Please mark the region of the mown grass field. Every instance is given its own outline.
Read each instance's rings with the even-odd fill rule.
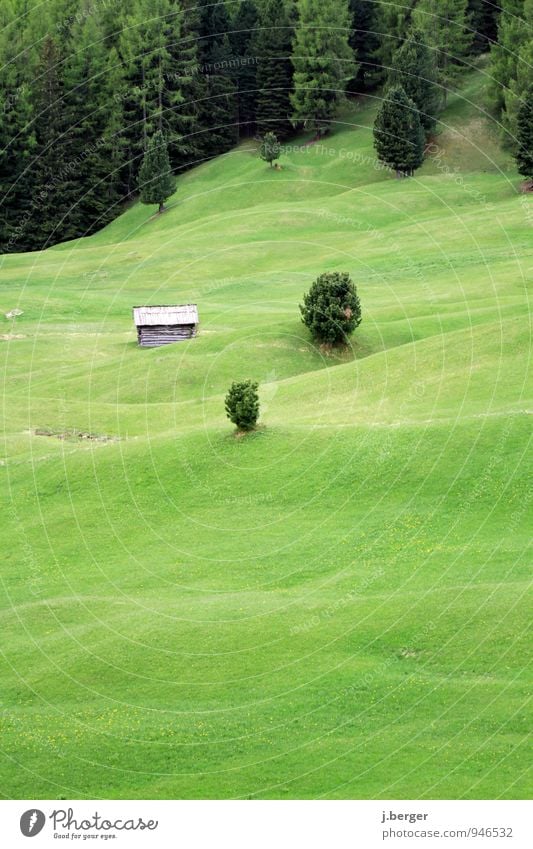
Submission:
[[[1,324],[3,423],[2,486],[2,687],[0,789],[5,798],[524,798],[531,794],[528,749],[528,508],[527,442],[530,431],[528,284],[532,265],[531,212],[509,155],[499,148],[497,131],[482,111],[483,74],[479,71],[450,103],[432,154],[414,179],[399,182],[374,165],[371,130],[375,102],[349,108],[321,149],[298,138],[274,172],[258,160],[252,142],[179,178],[177,192],[163,217],[138,204],[94,237],[38,253],[3,257],[0,270],[1,314],[18,307],[24,314]],[[299,318],[298,303],[311,281],[324,270],[348,270],[357,284],[365,316],[349,351],[334,356],[314,346]],[[133,304],[189,302],[198,302],[202,332],[194,341],[152,350],[137,349],[130,311]],[[223,396],[231,380],[249,377],[261,381],[262,426],[255,435],[237,440],[224,414]]]

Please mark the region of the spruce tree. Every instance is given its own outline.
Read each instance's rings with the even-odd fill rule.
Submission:
[[[200,118],[201,102],[204,92],[204,81],[199,69],[198,38],[200,16],[196,0],[170,0],[176,18],[174,25],[174,35],[168,46],[170,61],[170,72],[167,76],[168,85],[172,90],[173,102],[168,104],[169,128],[168,144],[171,166],[174,171],[187,168],[197,163],[202,158],[202,139]]]
[[[209,0],[202,0],[199,17],[199,60],[204,82],[204,86],[201,97],[199,119],[203,128],[202,139],[203,156],[211,157],[227,151],[238,142],[237,90],[234,78],[235,59],[232,55],[229,37],[230,24],[227,9],[222,0],[214,4]]]
[[[498,42],[492,46],[489,83],[489,95],[491,104],[499,116],[504,129],[506,140],[511,148],[516,149],[517,116],[523,98],[529,87],[533,82],[533,40],[531,36],[533,29],[533,0],[501,0],[501,10],[498,29]]]
[[[517,115],[517,148],[515,156],[519,173],[529,179],[533,179],[533,84],[526,93]]]
[[[207,85],[205,96],[202,103],[201,120],[205,129],[203,149],[205,156],[212,157],[230,150],[238,141],[237,91],[232,72],[233,62],[228,36],[224,34],[223,40],[214,40],[209,51],[209,60],[204,66],[204,74]]]
[[[140,200],[146,204],[157,204],[159,214],[164,211],[164,202],[175,192],[175,179],[171,171],[167,146],[162,132],[158,129],[149,140],[147,148],[139,174]]]
[[[381,65],[380,50],[381,46],[380,23],[380,11],[378,3],[373,0],[349,0],[349,9],[351,29],[349,39],[349,43],[358,62],[357,73],[348,83],[347,90],[352,93],[369,91],[379,83],[383,74]]]
[[[448,90],[454,85],[459,70],[470,49],[473,37],[467,14],[467,6],[468,0],[419,0],[414,12],[414,20],[417,27],[421,32],[424,41],[433,51],[442,93],[443,103],[446,104]]]
[[[126,143],[126,153],[127,167],[126,184],[128,193],[136,193],[138,172],[147,143],[147,127],[148,113],[146,95],[145,65],[142,59],[143,47],[143,34],[140,29],[143,10],[140,0],[132,0],[131,4],[122,8],[117,22],[120,33],[118,44],[118,52],[124,68],[124,86],[121,92],[124,117],[124,135]]]
[[[36,139],[35,164],[33,171],[34,186],[33,191],[34,203],[38,211],[31,228],[32,246],[41,248],[73,236],[74,231],[70,225],[71,219],[76,218],[75,205],[79,197],[79,188],[76,178],[76,165],[72,142],[72,132],[68,122],[71,116],[64,106],[63,56],[55,39],[49,34],[43,43],[33,94],[34,122]]]
[[[106,47],[100,22],[96,16],[91,15],[74,22],[70,33],[67,58],[65,62],[65,87],[63,99],[63,112],[68,117],[70,142],[69,147],[70,168],[78,186],[78,196],[69,219],[68,236],[73,238],[81,234],[88,234],[100,228],[116,214],[116,205],[121,198],[122,142],[123,117],[122,102],[114,96],[122,88],[122,69],[115,50]]]
[[[108,182],[107,189],[107,200],[109,204],[110,214],[116,215],[118,211],[116,204],[127,197],[128,193],[127,182],[128,169],[127,156],[127,141],[125,135],[124,102],[124,70],[116,48],[112,47],[108,52],[105,71],[105,93],[103,97],[103,110],[105,119],[99,144],[100,157],[104,164],[105,178]]]
[[[408,98],[404,90],[399,85],[388,92],[377,115],[374,127],[374,144],[379,160],[390,168],[395,170],[398,177],[411,175],[422,164],[424,156],[424,133],[416,106],[413,101]]]
[[[255,129],[257,92],[257,62],[254,46],[255,41],[254,36],[258,20],[257,8],[253,0],[242,0],[232,21],[232,31],[230,37],[230,45],[235,62],[234,77],[237,89],[238,124],[240,135],[252,135]]]
[[[516,79],[518,56],[521,47],[528,35],[527,31],[524,25],[524,0],[500,0],[501,11],[499,17],[496,43],[492,45],[490,53],[490,67],[488,83],[488,88],[491,105],[500,117],[505,112],[505,92],[512,80]]]
[[[473,33],[473,39],[471,48],[471,52],[475,55],[481,54],[488,50],[490,46],[497,38],[497,26],[500,9],[498,3],[491,0],[468,0],[467,13]]]
[[[391,68],[393,56],[401,46],[412,24],[413,12],[419,0],[404,0],[400,4],[378,1],[377,16],[381,42],[379,53],[384,72]]]
[[[119,54],[124,66],[124,95],[123,102],[125,125],[124,137],[127,143],[127,157],[129,165],[128,187],[131,192],[135,191],[138,172],[148,138],[157,130],[162,131],[169,142],[173,154],[177,155],[175,146],[183,128],[181,121],[183,114],[180,110],[183,100],[180,81],[180,75],[183,67],[176,59],[181,38],[182,10],[175,0],[132,0],[122,10],[120,6],[118,22],[121,31],[118,46]],[[185,65],[189,57],[184,56]]]
[[[322,343],[333,345],[346,343],[348,336],[362,323],[361,306],[356,287],[347,272],[328,272],[322,274],[314,281],[309,290],[304,296],[304,303],[300,305],[302,321],[309,329],[316,340]]]
[[[414,28],[410,33],[408,38],[394,55],[388,81],[390,87],[401,86],[407,95],[415,104],[418,109],[420,120],[427,137],[434,131],[441,97],[436,84],[436,76],[433,55],[424,42],[422,33]]]
[[[260,13],[257,33],[250,47],[257,57],[257,77],[256,122],[257,132],[262,135],[269,131],[273,132],[281,139],[286,138],[291,132],[291,111],[290,96],[292,89],[293,70],[290,59],[292,47],[293,30],[284,0],[264,0]]]
[[[292,62],[294,67],[294,94],[290,97],[293,108],[293,122],[313,129],[319,137],[328,132],[338,104],[345,92],[348,81],[354,77],[356,69],[352,50],[349,45],[350,22],[346,0],[299,0],[299,19],[296,32]]]
[[[269,163],[270,167],[272,167],[273,162],[279,159],[281,148],[280,144],[274,133],[269,132],[265,134],[260,147],[260,158]]]
[[[256,426],[260,410],[260,404],[258,392],[258,383],[248,380],[240,382],[233,382],[225,398],[225,408],[227,416],[232,423],[236,425],[239,431],[246,432],[254,430]]]
[[[33,124],[32,95],[33,86],[32,69],[27,54],[28,46],[24,28],[24,19],[18,16],[11,0],[6,0],[0,10],[0,88],[0,251],[5,252],[23,251],[33,247],[32,237],[33,215],[35,211],[32,181],[33,176],[32,161],[36,143]]]

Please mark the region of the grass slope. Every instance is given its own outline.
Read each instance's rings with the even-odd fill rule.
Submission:
[[[0,273],[2,313],[18,306],[24,313],[2,327],[4,446],[2,452],[2,733],[0,785],[5,796],[39,798],[321,797],[434,798],[527,797],[531,792],[525,741],[528,727],[527,486],[525,459],[531,404],[527,391],[529,337],[528,276],[531,266],[531,219],[513,167],[481,109],[483,71],[471,75],[444,115],[434,153],[413,180],[397,181],[374,166],[370,129],[376,104],[371,101],[348,110],[323,148],[299,142],[283,155],[281,173],[264,168],[250,143],[181,177],[169,212],[159,218],[138,204],[97,235],[36,254],[3,257]],[[348,269],[358,284],[365,315],[349,352],[330,357],[312,344],[297,316],[302,293],[319,271]],[[198,301],[202,333],[192,342],[142,352],[135,345],[132,304]],[[236,441],[223,414],[223,394],[232,378],[260,380],[264,429]]]

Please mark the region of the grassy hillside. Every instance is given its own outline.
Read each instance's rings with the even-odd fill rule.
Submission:
[[[531,408],[528,381],[531,214],[512,163],[482,109],[483,73],[477,72],[451,101],[431,155],[413,180],[399,182],[375,166],[370,129],[376,104],[371,100],[348,109],[322,147],[299,138],[283,155],[281,173],[264,167],[252,142],[181,177],[169,211],[162,217],[136,204],[98,235],[36,254],[3,257],[0,269],[0,311],[23,310],[1,328],[4,434],[2,454],[2,745],[0,783],[5,796],[39,798],[323,797],[328,798],[520,798],[529,796],[527,636],[527,443]],[[365,316],[349,351],[334,356],[314,346],[299,319],[298,302],[318,272],[349,269],[358,286]],[[192,341],[148,351],[137,348],[131,314],[133,304],[198,302],[202,332]],[[263,428],[245,439],[236,439],[224,414],[223,395],[231,380],[243,377],[261,381]]]

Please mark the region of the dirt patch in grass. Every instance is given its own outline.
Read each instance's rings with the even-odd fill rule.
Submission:
[[[407,659],[416,658],[420,657],[421,652],[417,649],[407,647],[403,647],[405,648],[400,649],[397,655],[399,659]]]
[[[35,428],[32,435],[59,439],[67,441],[85,441],[108,442],[113,442],[120,441],[118,437],[101,434],[96,434],[75,429],[69,429],[62,431],[57,431],[47,428]]]

